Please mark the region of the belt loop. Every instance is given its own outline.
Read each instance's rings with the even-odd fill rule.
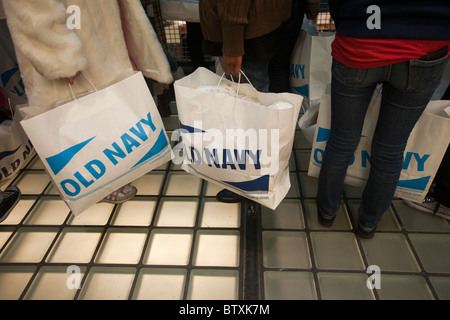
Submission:
[[[391,64],[387,66],[386,65],[385,73],[385,77],[384,81],[389,81],[390,79],[392,68],[392,64]]]

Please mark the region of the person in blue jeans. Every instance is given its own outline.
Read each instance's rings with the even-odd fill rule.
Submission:
[[[366,112],[375,87],[381,82],[383,86],[380,111],[372,142],[370,174],[363,192],[357,220],[356,230],[361,238],[372,238],[384,212],[390,207],[403,165],[403,154],[409,135],[438,86],[448,59],[450,40],[450,7],[447,0],[415,0],[406,2],[401,0],[385,1],[353,0],[329,0],[330,12],[336,26],[336,38],[332,45],[331,120],[331,132],[322,161],[321,171],[319,176],[317,197],[318,219],[321,225],[330,227],[333,223],[338,209],[340,205],[346,171],[359,142]]]

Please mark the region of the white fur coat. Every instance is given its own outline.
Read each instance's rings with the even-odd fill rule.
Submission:
[[[173,79],[166,56],[139,0],[3,0],[3,5],[16,50],[19,65],[25,85],[29,106],[47,107],[69,98],[70,94],[65,78],[70,77],[81,71],[87,75],[96,88],[101,88],[113,82],[124,74],[133,70],[130,58],[144,75],[161,83],[171,83]],[[73,12],[66,9],[72,5],[79,6],[80,28],[69,28],[67,24],[69,17],[73,17]],[[91,89],[83,77],[78,77],[75,81],[74,89],[75,93]]]

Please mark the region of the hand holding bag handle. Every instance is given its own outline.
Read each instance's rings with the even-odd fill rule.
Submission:
[[[224,123],[229,122],[233,122],[237,100],[239,99],[240,86],[241,82],[241,75],[244,75],[248,82],[255,91],[258,91],[254,87],[249,79],[241,69],[240,72],[239,77],[237,83],[237,88],[235,89],[236,93],[234,97],[234,100],[233,111],[229,113],[229,116],[224,119]],[[204,110],[209,111],[213,104],[214,99],[217,95],[218,89],[223,80],[224,76],[225,78],[225,73],[223,73],[216,87],[212,93],[210,101],[208,105]],[[235,82],[232,75],[231,78],[231,82],[235,83]]]

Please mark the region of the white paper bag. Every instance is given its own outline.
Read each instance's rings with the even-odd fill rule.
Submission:
[[[14,115],[12,120],[3,121],[0,125],[0,186],[10,182],[35,154],[34,148],[20,124],[22,117],[20,113],[17,111]]]
[[[326,92],[327,88],[331,82],[331,66],[332,62],[331,49],[331,45],[335,37],[335,32],[314,32],[311,26],[305,29],[305,24],[294,46],[293,53],[291,59],[290,80],[290,84],[293,92],[301,95],[305,98],[303,103],[307,108],[320,103],[321,98]]]
[[[429,103],[410,134],[404,154],[404,164],[395,194],[397,197],[421,203],[428,191],[435,176],[450,141],[450,116],[444,111],[450,107],[450,101],[437,100]],[[369,106],[363,128],[361,141],[355,153],[353,162],[348,168],[345,180],[345,184],[361,187],[365,186],[370,170],[370,147],[378,116],[381,99],[381,87],[377,87]],[[319,176],[321,163],[326,144],[330,133],[331,113],[331,97],[327,95],[322,98],[310,161],[308,175],[315,177]]]
[[[300,117],[300,118],[298,122],[299,127],[305,136],[308,142],[313,143],[315,131],[317,126],[317,121],[319,109],[320,104],[316,104],[306,109],[306,110]]]
[[[121,81],[95,92],[33,117],[24,119],[21,123],[27,133],[53,182],[60,192],[61,196],[76,216],[122,186],[133,181],[171,159],[171,148],[162,121],[150,92],[141,73],[137,72]],[[38,108],[29,107],[22,110],[29,115],[35,113]]]
[[[174,86],[175,90],[180,124],[180,128],[177,132],[182,140],[174,149],[174,162],[179,161],[185,171],[248,198],[273,210],[283,200],[290,188],[289,171],[289,160],[291,155],[296,125],[302,99],[299,95],[287,93],[278,94],[258,92],[251,84],[240,84],[229,81],[204,68],[198,68],[194,73],[175,82]]]

